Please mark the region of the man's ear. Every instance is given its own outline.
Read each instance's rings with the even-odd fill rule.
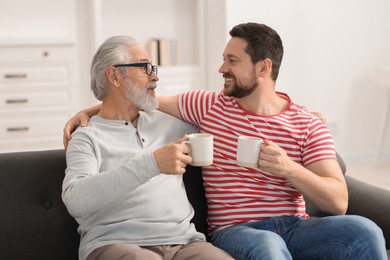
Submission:
[[[110,84],[111,85],[115,85],[115,86],[119,87],[120,83],[119,82],[119,76],[120,78],[119,72],[115,67],[111,66],[107,68],[106,73],[107,79]]]
[[[268,58],[265,59],[261,61],[258,61],[256,65],[256,70],[259,74],[262,78],[263,77],[266,75],[271,73],[272,67],[272,61]]]

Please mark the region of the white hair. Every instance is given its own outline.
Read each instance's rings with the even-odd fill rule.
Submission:
[[[108,92],[107,85],[106,71],[107,67],[119,64],[125,63],[129,63],[131,59],[131,55],[129,52],[129,47],[133,45],[138,45],[139,43],[133,38],[129,36],[113,36],[104,41],[97,50],[92,60],[91,68],[90,72],[91,76],[91,89],[94,95],[98,100],[102,101],[106,96]]]

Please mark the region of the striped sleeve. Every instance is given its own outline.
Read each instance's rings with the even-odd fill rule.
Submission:
[[[335,159],[337,160],[336,156],[336,152],[334,142],[329,130],[323,122],[317,117],[313,117],[313,119],[308,129],[307,137],[302,154],[302,158],[304,165],[308,165],[321,160],[330,159]]]
[[[210,108],[215,102],[217,98],[217,93],[203,90],[195,90],[180,94],[178,100],[178,105],[180,113],[184,121],[197,125],[199,127],[201,123],[204,116]]]

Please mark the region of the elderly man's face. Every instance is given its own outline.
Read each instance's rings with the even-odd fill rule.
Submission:
[[[157,86],[156,82],[159,80],[156,74],[153,71],[149,76],[146,72],[146,67],[128,67],[127,70],[127,77],[124,79],[126,84],[126,90],[125,94],[129,101],[133,103],[137,107],[141,110],[150,111],[158,108],[158,101],[155,96],[155,92],[154,90]],[[130,48],[133,57],[131,63],[150,63],[149,55],[141,46],[137,45]]]

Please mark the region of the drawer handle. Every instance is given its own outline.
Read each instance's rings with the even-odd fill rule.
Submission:
[[[22,79],[27,78],[27,74],[26,74],[20,73],[22,74],[6,74],[3,76],[7,79]]]
[[[8,99],[7,101],[6,99],[6,104],[23,104],[28,103],[28,99]]]
[[[11,127],[7,128],[7,131],[10,132],[27,132],[29,129],[30,128],[26,126],[24,127]]]
[[[49,57],[49,53],[50,55],[49,51],[44,51],[42,54],[43,57],[45,58]]]

